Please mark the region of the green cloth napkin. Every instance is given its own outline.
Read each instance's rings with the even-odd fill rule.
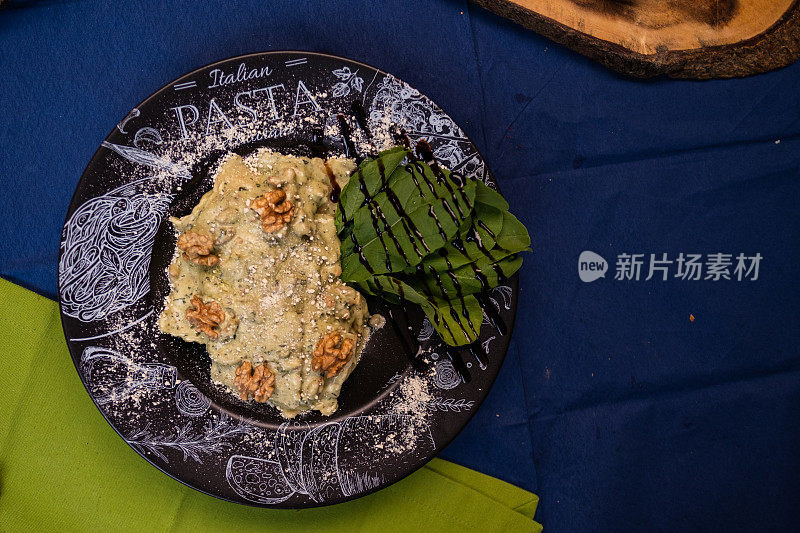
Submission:
[[[533,520],[539,497],[504,482],[437,458],[409,477],[375,494],[334,506],[299,511],[255,508],[222,501],[190,489],[158,471],[128,447],[105,421],[85,391],[74,368],[63,337],[57,303],[0,279],[0,498],[0,532],[31,531],[237,531],[379,531],[541,531],[541,526]]]

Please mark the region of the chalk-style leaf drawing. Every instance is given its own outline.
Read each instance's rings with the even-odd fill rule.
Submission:
[[[349,67],[345,66],[338,69],[333,70],[332,73],[338,78],[344,80],[348,80],[352,74]]]
[[[149,424],[124,439],[132,446],[142,451],[149,451],[163,461],[169,462],[163,450],[169,449],[182,452],[183,460],[191,459],[202,464],[202,456],[221,452],[232,447],[231,440],[235,435],[250,433],[250,426],[241,422],[234,422],[230,417],[221,414],[217,420],[208,422],[201,430],[196,430],[190,421],[170,433],[161,435],[151,432]]]
[[[454,398],[446,399],[436,398],[425,403],[426,406],[443,411],[460,412],[464,410],[470,410],[473,406],[475,402],[473,400],[459,399],[452,399]]]
[[[340,81],[335,84],[332,89],[332,97],[344,97],[351,93],[351,89],[361,93],[363,89],[363,79],[359,76],[357,76],[358,70],[352,71],[347,66],[331,71]]]
[[[350,91],[349,85],[343,82],[337,82],[333,87],[333,91],[332,93],[333,97],[340,97],[348,95]]]

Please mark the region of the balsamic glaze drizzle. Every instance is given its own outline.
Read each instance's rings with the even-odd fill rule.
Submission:
[[[430,250],[424,240],[423,236],[411,218],[406,212],[403,205],[392,189],[388,185],[388,180],[382,159],[375,159],[381,180],[381,190],[386,193],[387,198],[397,213],[407,233],[415,251],[420,258],[425,256],[418,248],[416,241],[418,240],[427,253]],[[410,265],[407,259],[406,263]]]
[[[373,225],[384,250],[386,267],[388,271],[392,271],[391,256],[382,234],[387,233],[407,265],[411,264],[386,218],[379,204],[372,202],[373,198],[369,193],[364,179],[362,169],[357,169],[357,178],[359,182],[359,188],[364,198],[362,205],[368,205],[368,209]],[[378,216],[385,227],[381,233],[378,223]]]
[[[468,350],[472,356],[477,360],[480,370],[484,370],[487,368],[487,364],[483,358],[486,354],[478,339],[472,343],[468,345]]]
[[[424,371],[424,366],[422,362],[417,356],[419,352],[419,348],[418,344],[414,349],[413,342],[413,338],[410,343],[409,341],[413,336],[408,335],[408,316],[404,307],[401,307],[405,320],[405,327],[400,326],[393,310],[382,304],[383,308],[383,312],[387,314],[396,336],[400,339],[404,351],[411,365],[415,370]]]
[[[366,111],[363,106],[361,102],[354,100],[351,105],[351,113],[355,118],[358,125],[369,139],[372,139],[372,134],[369,128],[368,123]]]
[[[470,374],[464,362],[460,352],[455,348],[445,344],[444,347],[444,354],[451,362],[455,371],[463,383],[468,383],[471,379]]]
[[[468,324],[474,335],[478,335],[469,315],[466,304],[461,285],[456,276],[446,249],[444,248],[439,250],[439,255],[443,257],[447,265],[447,272],[456,291],[457,297],[461,303],[462,315],[467,321]],[[455,313],[451,303],[451,313]],[[455,315],[453,319],[457,319]]]
[[[344,115],[339,113],[337,117],[346,151],[346,155],[352,157],[356,157],[357,151],[356,147],[352,139],[352,130]]]
[[[410,163],[404,168],[410,173],[421,199],[424,195],[418,174],[436,199],[441,199],[446,211],[456,225],[464,218],[464,212],[458,201],[454,201],[458,217],[446,198],[440,198],[411,147],[410,137],[402,130],[395,130],[393,134],[409,151],[408,159]],[[410,262],[380,207],[367,190],[361,169],[356,174],[364,199],[362,206],[368,205],[373,225],[381,241],[386,255],[387,269],[391,270],[390,254],[381,234],[387,233],[406,263]],[[381,180],[381,188],[375,193],[386,192],[387,198],[398,215],[417,255],[425,257],[416,243],[420,243],[426,252],[431,252],[421,233],[405,210],[397,195],[388,187],[385,169],[381,160],[376,158]],[[506,335],[507,327],[497,310],[488,299],[489,281],[474,261],[468,261],[481,285],[481,291],[476,296],[490,323],[502,335]],[[444,186],[453,197],[456,193],[436,160],[429,144],[423,139],[416,144],[417,151],[431,169],[438,183]],[[448,272],[461,305],[462,314],[473,334],[478,335],[468,313],[462,287],[455,274],[446,250],[442,248],[439,252],[446,262]],[[457,349],[445,344],[444,351],[463,383],[469,382],[470,375]],[[412,365],[416,369],[420,363],[408,341],[391,310],[386,311]],[[360,102],[354,101],[351,106],[351,111],[358,125],[371,140],[372,135],[368,127],[366,113]],[[351,138],[352,129],[343,115],[339,113],[338,118],[347,152],[354,156],[358,153]],[[495,263],[495,258],[484,245],[481,237],[473,223],[465,237],[466,242],[475,242],[480,253]],[[482,369],[486,369],[485,352],[477,340],[466,347]],[[351,231],[350,237],[360,261],[370,274],[374,274],[374,270],[369,264],[355,236]],[[401,281],[387,275],[395,285],[401,302],[401,308],[407,320],[405,292]],[[447,242],[446,234],[432,205],[428,209],[429,217],[435,221],[439,235]],[[443,323],[450,335],[454,337],[450,324],[440,316],[436,308],[432,317],[437,328]],[[458,324],[465,336],[469,336],[452,303],[447,301],[452,319]],[[331,201],[337,201],[340,192],[331,172],[326,163],[326,170],[332,183]],[[447,292],[438,273],[431,267],[429,273],[445,297]],[[499,264],[492,264],[499,284],[508,280]],[[450,244],[470,260],[462,240],[456,239]],[[431,278],[426,276],[422,264],[417,264],[416,275],[427,285]],[[473,205],[459,185],[458,191],[464,204],[471,210]],[[481,221],[477,225],[495,241],[497,235]],[[384,290],[378,275],[372,278],[377,289]],[[348,222],[342,209],[342,220]],[[379,228],[379,221],[384,227],[383,232]]]
[[[432,149],[425,139],[421,139],[417,144],[417,148],[437,178],[438,182],[446,187],[449,193],[455,197],[455,192],[438,163],[436,161]],[[457,190],[463,201],[471,211],[472,206],[462,187]],[[461,218],[464,218],[464,214],[458,201],[455,204]]]
[[[328,164],[326,159],[324,162],[324,167],[330,183],[332,189],[329,198],[331,202],[337,204],[341,193],[341,189],[337,181],[333,172]]]

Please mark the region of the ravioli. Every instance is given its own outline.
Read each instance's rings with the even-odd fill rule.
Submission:
[[[211,378],[245,400],[255,399],[276,406],[286,418],[314,409],[327,416],[335,412],[342,385],[354,369],[368,335],[369,310],[362,295],[341,281],[340,246],[334,222],[336,204],[331,197],[332,189],[345,186],[355,165],[353,160],[306,158],[285,155],[264,149],[244,159],[234,153],[226,157],[215,174],[213,189],[204,195],[188,216],[170,219],[178,235],[178,247],[168,270],[171,288],[158,322],[162,332],[205,345],[211,358]]]

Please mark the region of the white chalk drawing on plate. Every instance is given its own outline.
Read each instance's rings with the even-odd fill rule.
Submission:
[[[389,378],[381,390],[385,390],[402,378],[404,376],[400,373],[395,373],[394,375]]]
[[[169,172],[169,173],[185,179],[191,179],[191,174],[190,169],[184,165],[179,164],[136,147],[114,144],[104,140],[100,145],[113,151],[129,161]]]
[[[389,74],[379,83],[369,111],[370,128],[378,132],[386,123],[395,124],[403,128],[412,140],[423,138],[430,144],[435,157],[451,170],[459,172],[466,176],[486,181],[485,164],[464,132],[456,125],[454,121],[417,90]]]
[[[312,501],[318,503],[346,497],[376,488],[385,482],[384,472],[408,463],[413,457],[425,456],[434,452],[435,444],[427,422],[410,416],[392,415],[353,416],[340,422],[324,424],[311,429],[297,424],[285,423],[277,430],[275,455],[277,460],[239,455],[232,455],[227,462],[226,477],[231,488],[241,497],[255,503],[274,504],[285,501],[296,494],[305,496]],[[394,449],[382,442],[387,434],[396,434],[404,439],[402,448]]]
[[[455,369],[451,361],[443,358],[437,360],[433,368],[433,373],[432,377],[433,383],[437,388],[447,390],[455,388],[462,383],[461,379]]]
[[[332,97],[344,97],[350,94],[351,89],[360,93],[363,89],[363,79],[357,75],[358,69],[352,71],[347,65],[333,71],[332,72],[340,81],[333,85],[332,90]]]
[[[71,216],[64,227],[59,266],[59,279],[62,313],[84,322],[104,319],[109,315],[133,304],[149,292],[149,267],[153,244],[161,220],[167,212],[173,195],[140,193],[137,189],[147,178],[129,183],[85,202]]]
[[[141,127],[135,134],[133,144],[138,149],[144,150],[143,145],[151,144],[154,145],[160,145],[164,142],[160,132],[152,127]]]
[[[142,114],[138,108],[133,108],[123,120],[117,125],[117,129],[122,133],[125,134],[127,133],[124,128],[128,121],[132,119],[140,116]]]
[[[485,353],[489,354],[489,348],[490,342],[496,338],[495,334],[481,343],[481,345]]]
[[[68,340],[73,341],[83,341],[94,340],[114,335],[126,330],[142,322],[152,315],[154,311],[152,309],[146,313],[139,318],[115,330],[100,334],[92,336],[86,337],[72,337]]]
[[[495,287],[490,291],[490,295],[488,299],[498,312],[502,310],[500,309],[510,310],[513,294],[511,286],[501,285],[496,287]],[[482,325],[488,325],[494,327],[495,325],[484,308]],[[488,344],[493,337],[483,343],[484,351],[488,352]],[[499,294],[499,298],[494,296],[495,293]]]
[[[130,358],[116,351],[104,347],[89,346],[82,352],[80,360],[80,371],[90,395],[100,405],[122,401],[143,390],[153,390],[170,389],[175,387],[177,370],[174,366],[158,363],[137,363]]]
[[[500,285],[492,289],[492,293],[499,293],[503,303],[503,307],[507,310],[511,310],[511,303],[513,291],[510,286]],[[492,299],[499,312],[500,309],[499,304],[497,299]]]
[[[473,407],[475,402],[473,400],[449,398],[434,398],[424,403],[426,406],[438,410],[446,412],[448,411],[459,412],[469,410]]]
[[[204,415],[208,411],[211,401],[195,387],[192,383],[187,380],[182,380],[175,389],[175,400],[177,409],[182,415],[190,417],[196,417]]]
[[[421,342],[429,340],[433,336],[434,332],[434,328],[429,319],[428,319],[426,315],[423,319],[422,325],[419,332],[417,336],[417,340]]]
[[[165,434],[152,433],[149,424],[125,438],[128,443],[143,453],[148,451],[166,463],[170,462],[164,452],[168,449],[182,452],[184,462],[189,459],[202,464],[204,455],[218,454],[232,447],[231,440],[237,435],[250,433],[251,426],[241,421],[235,421],[226,415],[220,414],[217,419],[208,421],[201,429],[197,429],[191,422],[187,422],[182,426],[175,428],[173,432]]]

